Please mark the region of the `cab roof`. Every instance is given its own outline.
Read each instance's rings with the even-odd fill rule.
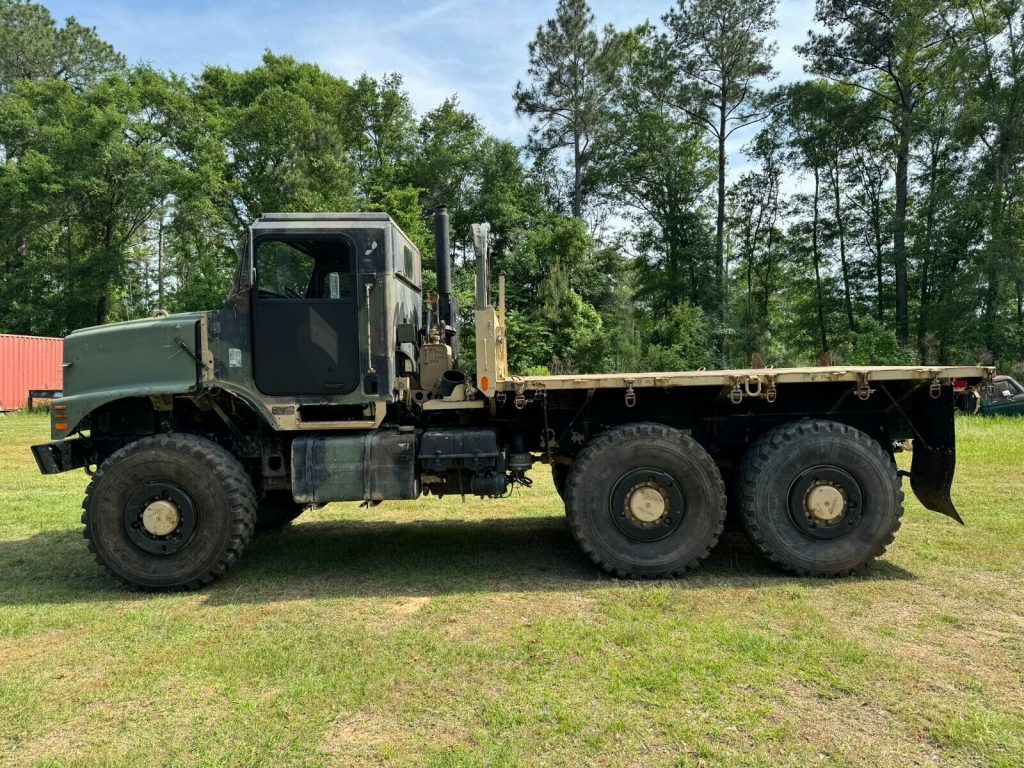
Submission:
[[[305,212],[283,213],[264,213],[250,228],[254,233],[280,233],[312,230],[331,231],[364,228],[378,228],[383,229],[392,228],[412,244],[410,238],[386,212],[338,212],[316,213]]]
[[[264,222],[273,222],[312,221],[316,222],[325,221],[391,222],[391,218],[388,214],[380,212],[317,213],[301,213],[265,213],[257,220],[256,224]]]

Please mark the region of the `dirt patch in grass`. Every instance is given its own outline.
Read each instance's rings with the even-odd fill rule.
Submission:
[[[929,742],[925,731],[906,727],[898,714],[888,711],[875,700],[856,696],[822,696],[817,690],[791,681],[784,687],[785,697],[776,704],[780,725],[810,747],[819,762],[876,766],[917,766],[939,768],[947,764],[936,745]]]
[[[87,718],[83,715],[79,715],[37,737],[28,740],[18,745],[15,764],[20,765],[35,765],[59,762],[74,764],[75,760],[88,746],[89,741],[96,728],[96,722]]]
[[[70,638],[80,639],[83,633],[63,629],[49,631],[32,635],[30,643],[21,638],[16,638],[9,640],[0,640],[0,673],[7,668],[24,665],[48,654],[64,652]]]
[[[446,719],[439,707],[436,719],[429,722],[411,722],[380,712],[345,712],[332,722],[322,738],[320,748],[337,765],[400,765],[423,764],[432,760],[445,765],[445,758],[459,751],[472,748],[474,741],[466,731]]]
[[[411,597],[406,599],[400,600],[394,605],[393,609],[396,614],[400,616],[410,616],[420,611],[430,603],[430,597]]]

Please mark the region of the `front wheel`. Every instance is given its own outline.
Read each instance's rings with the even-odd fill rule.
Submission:
[[[696,441],[683,432],[656,424],[638,424],[615,428],[598,436],[584,449],[570,471],[566,491],[567,516],[573,533],[584,552],[608,573],[626,578],[652,578],[678,575],[697,566],[709,554],[722,531],[726,513],[726,500],[723,480],[713,459]]]
[[[840,576],[852,574],[883,554],[900,526],[903,496],[896,465],[877,441],[861,431],[842,423],[820,420],[806,420],[783,425],[761,436],[745,455],[739,476],[739,509],[750,540],[770,561],[791,574],[817,576]]]
[[[98,561],[118,580],[135,589],[196,589],[218,578],[240,557],[254,530],[256,503],[252,482],[241,463],[224,448],[208,440],[188,434],[169,434],[143,438],[115,452],[100,466],[87,490],[83,505],[84,534]]]

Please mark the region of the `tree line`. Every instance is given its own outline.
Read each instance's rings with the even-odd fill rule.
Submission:
[[[517,372],[591,372],[747,365],[755,358],[776,365],[813,364],[825,353],[845,363],[994,362],[1009,371],[1024,360],[1024,267],[1021,250],[1024,29],[1021,0],[817,0],[815,25],[797,51],[808,75],[798,82],[779,84],[774,71],[777,0],[679,0],[658,19],[624,31],[599,23],[585,0],[561,0],[529,44],[529,67],[510,97],[530,129],[525,147],[492,135],[454,96],[418,115],[398,74],[349,80],[268,50],[259,65],[243,72],[213,65],[188,78],[130,63],[92,30],[69,18],[59,25],[44,6],[23,0],[0,2],[0,331],[55,335],[86,325],[218,306],[227,291],[245,226],[265,211],[386,210],[429,255],[428,210],[447,203],[456,240],[456,289],[471,308],[470,223],[490,220],[495,235],[492,269],[507,275],[511,364]]]

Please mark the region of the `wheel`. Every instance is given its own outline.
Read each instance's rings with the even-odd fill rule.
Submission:
[[[651,578],[678,575],[697,566],[710,553],[722,530],[726,512],[726,500],[723,480],[711,456],[694,440],[683,432],[656,424],[638,424],[616,428],[602,434],[586,446],[571,469],[566,490],[567,514],[572,532],[584,552],[608,573],[626,578]]]
[[[272,490],[266,492],[263,498],[257,503],[256,518],[256,530],[271,530],[283,527],[295,519],[305,511],[305,505],[294,502],[291,492],[286,490]]]
[[[186,434],[169,434],[143,438],[115,452],[101,465],[87,489],[83,505],[84,534],[95,557],[115,578],[134,589],[196,589],[220,577],[241,555],[253,532],[256,512],[255,493],[250,479],[240,462],[225,449],[205,439]]]
[[[821,420],[808,420],[783,425],[761,436],[746,453],[741,468],[739,486],[741,518],[751,542],[774,564],[793,574],[820,576],[850,575],[883,554],[900,526],[903,496],[897,468],[891,456],[870,436],[845,424]]]
[[[552,464],[551,468],[554,486],[558,494],[564,501],[565,497],[566,486],[571,469],[571,465],[559,464]]]

